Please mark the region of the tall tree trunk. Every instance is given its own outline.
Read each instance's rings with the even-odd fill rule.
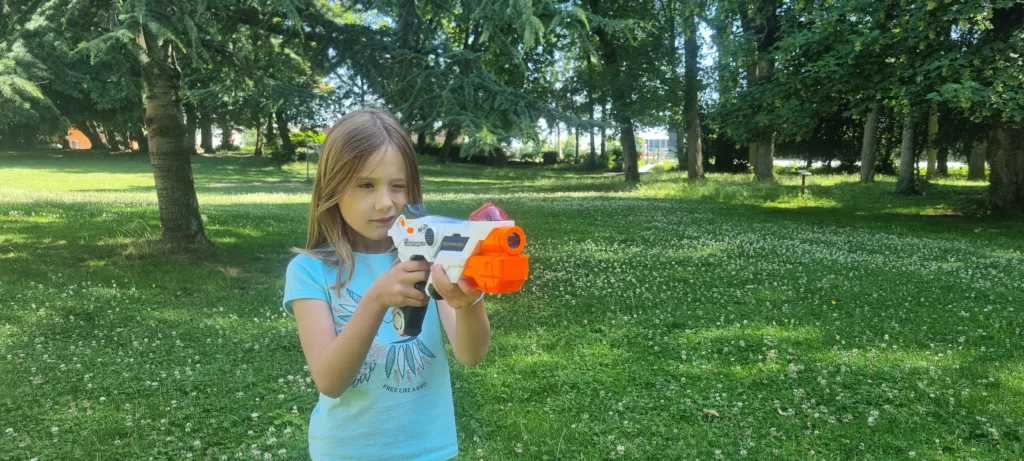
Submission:
[[[678,164],[678,169],[689,171],[687,143],[686,141],[687,135],[685,127],[685,116],[683,125],[676,125],[674,129],[676,133],[676,149]]]
[[[258,119],[256,125],[256,143],[254,151],[254,157],[262,157],[264,154],[264,131],[262,121],[262,119]]]
[[[416,151],[418,154],[423,155],[425,151],[426,139],[426,133],[423,129],[417,134]]]
[[[767,182],[775,181],[774,172],[774,134],[770,133],[762,137],[757,144],[757,158],[755,168],[755,176],[758,181]]]
[[[948,161],[949,157],[950,147],[947,143],[942,143],[940,142],[938,146],[937,157],[937,174],[940,176],[949,176],[948,167]]]
[[[150,152],[149,156],[153,169],[162,229],[162,241],[174,245],[207,243],[196,194],[189,155],[186,149],[181,94],[181,72],[177,65],[173,45],[169,39],[159,40],[140,28],[137,39],[143,62],[142,73],[146,107],[145,125],[149,138]]]
[[[235,149],[232,138],[233,136],[233,130],[232,125],[226,115],[221,115],[219,126],[221,130],[221,143],[217,150],[230,151]]]
[[[987,143],[984,141],[975,141],[973,142],[965,142],[967,153],[966,153],[969,160],[968,167],[968,180],[986,180],[986,161]]]
[[[625,181],[632,183],[640,182],[638,167],[638,159],[634,134],[633,120],[630,114],[625,112],[625,104],[632,96],[632,89],[628,81],[621,81],[613,86],[609,96],[616,114],[613,116],[620,128],[620,140],[623,150],[625,174]],[[615,44],[609,38],[607,32],[603,27],[598,27],[594,32],[598,39],[601,59],[605,65],[621,78],[621,64],[618,58],[618,51]],[[590,2],[590,9],[593,10],[594,2]]]
[[[629,117],[619,116],[619,123],[621,134],[620,140],[622,146],[624,159],[625,179],[627,182],[636,183],[640,181],[638,166],[638,155],[637,153],[633,122]]]
[[[440,154],[440,159],[442,163],[448,163],[451,149],[460,135],[460,131],[459,127],[453,127],[445,130],[445,139],[441,147]]]
[[[574,157],[573,163],[576,164],[578,163],[579,153],[579,143],[580,129],[578,125],[575,128]]]
[[[915,175],[914,166],[915,162],[914,145],[915,125],[915,121],[912,114],[906,114],[904,121],[902,135],[902,140],[899,175],[897,185],[897,193],[904,194],[916,194]]]
[[[772,81],[775,67],[775,58],[772,51],[779,38],[781,28],[778,16],[779,0],[760,0],[754,4],[760,11],[755,14],[763,16],[755,27],[757,34],[758,80],[759,84],[766,85]],[[754,170],[756,179],[763,182],[774,181],[774,132],[771,131],[762,135],[758,140],[756,165]]]
[[[198,155],[198,152],[196,148],[196,131],[198,127],[197,112],[196,107],[192,103],[187,103],[184,105],[186,117],[186,138],[185,143],[186,149],[190,155]]]
[[[559,162],[563,157],[563,152],[561,140],[560,136],[561,132],[560,128],[560,124],[556,119],[555,123],[556,137],[556,142]]]
[[[201,116],[200,123],[201,147],[205,154],[212,154],[217,151],[213,145],[213,138],[212,117],[210,117],[208,113],[204,112]]]
[[[754,87],[760,79],[758,62],[759,58],[756,48],[752,57],[751,56],[747,65],[746,74],[747,88],[750,89]],[[747,33],[752,33],[756,34],[754,23],[753,11],[747,9],[741,17],[741,28]],[[751,172],[755,172],[756,168],[758,152],[758,147],[756,142],[752,142],[748,144],[748,166]]]
[[[274,125],[274,114],[270,112],[267,116],[267,122],[265,132],[265,143],[272,143],[276,136]]]
[[[148,137],[143,131],[143,125],[136,125],[133,130],[133,136],[138,143],[139,147],[139,153],[142,154],[149,155],[150,151]]]
[[[600,142],[600,158],[607,159],[606,140],[606,127],[603,123],[600,129],[601,144]],[[601,106],[601,110],[602,122],[608,121],[608,105],[606,101],[602,101]],[[606,168],[608,165],[602,165],[602,168]]]
[[[700,82],[698,72],[699,45],[696,38],[697,30],[694,13],[690,12],[685,19],[684,29],[685,39],[684,43],[685,63],[685,120],[687,133],[686,138],[688,174],[688,180],[704,179],[701,134],[698,99]]]
[[[104,128],[105,138],[106,136],[110,150],[115,151],[123,151],[122,146],[120,141],[117,136],[116,132],[107,128]]]
[[[107,149],[107,145],[97,131],[91,121],[85,119],[81,119],[73,124],[75,127],[84,134],[91,144],[90,150]]]
[[[880,115],[880,104],[876,103],[873,106],[865,122],[861,154],[861,172],[860,183],[869,183],[874,181],[876,162],[876,152],[878,128]]]
[[[1024,125],[1010,125],[1002,119],[1003,113],[1000,109],[991,114],[988,146],[988,158],[991,168],[989,194],[995,209],[1001,211],[1024,210]],[[1024,28],[1024,2],[1007,2],[1007,5],[992,14],[992,41],[1009,45],[1014,35],[1018,35]]]
[[[288,127],[288,121],[285,117],[283,111],[276,111],[275,117],[277,121],[278,128],[278,132],[281,142],[282,150],[285,154],[285,157],[290,161],[295,158],[295,148],[290,138],[290,131]]]
[[[591,123],[588,129],[589,133],[589,145],[588,168],[594,168],[597,160],[595,140],[595,134],[593,125],[594,119],[594,106],[592,93],[589,100],[589,119]]]
[[[926,147],[927,156],[926,179],[930,179],[936,176],[937,158],[937,148],[936,144],[938,131],[938,110],[936,104],[932,104],[928,121]]]
[[[995,209],[1002,211],[1024,211],[1024,128],[1009,125],[1002,119],[1002,112],[997,110],[991,117],[988,145],[988,152],[991,165],[990,187],[989,194]]]

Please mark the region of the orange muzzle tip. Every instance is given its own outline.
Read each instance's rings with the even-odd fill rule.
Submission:
[[[519,290],[527,277],[529,270],[529,257],[522,254],[526,242],[525,233],[517,225],[493,229],[486,239],[481,242],[480,253],[469,258],[463,272],[463,276],[470,280],[476,288],[484,292],[492,294],[514,292]]]

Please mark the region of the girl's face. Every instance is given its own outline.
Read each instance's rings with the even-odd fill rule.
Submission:
[[[343,193],[338,204],[344,221],[351,230],[353,251],[364,253],[380,253],[389,250],[392,244],[387,233],[400,211],[407,204],[407,181],[403,157],[392,146],[387,146],[374,154],[357,176],[350,189]]]

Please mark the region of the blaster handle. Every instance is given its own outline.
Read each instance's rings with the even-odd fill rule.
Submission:
[[[404,337],[417,336],[422,332],[422,325],[426,315],[427,310],[427,306],[406,306],[402,307],[397,307],[392,309],[392,324],[398,334]]]
[[[397,307],[392,309],[392,325],[398,334],[404,337],[417,336],[422,332],[422,327],[429,305],[429,301],[428,304],[423,306],[411,306]],[[414,287],[420,291],[426,293],[436,299],[442,299],[431,287],[428,294],[426,287],[428,282],[417,282]],[[425,260],[426,258],[421,255],[415,255],[410,260]]]

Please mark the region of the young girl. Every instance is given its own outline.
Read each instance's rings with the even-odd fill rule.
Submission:
[[[343,117],[327,132],[313,187],[306,246],[287,266],[283,304],[286,311],[295,316],[303,352],[320,395],[309,422],[309,447],[312,460],[446,460],[458,454],[451,384],[442,327],[459,362],[472,367],[484,359],[491,336],[482,293],[461,280],[453,284],[441,269],[420,261],[399,262],[387,231],[405,204],[422,204],[421,182],[410,137],[393,118],[377,110],[359,110]],[[390,324],[392,306],[429,306],[420,336],[402,338]],[[429,271],[434,271],[435,288],[445,301],[435,301],[413,286],[428,279]]]

